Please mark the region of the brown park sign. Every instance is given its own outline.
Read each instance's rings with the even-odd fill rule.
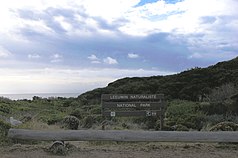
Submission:
[[[118,116],[140,116],[138,115],[145,116],[158,116],[157,112],[160,111],[161,114],[162,112],[165,107],[164,95],[162,94],[103,94],[101,98],[102,102],[102,115],[105,116],[113,116],[111,117]],[[152,110],[156,110],[156,115],[150,115],[146,114],[146,110],[147,112],[149,111],[150,112]],[[109,115],[112,111],[113,113]]]
[[[148,117],[160,117],[160,127],[162,130],[163,126],[165,103],[164,94],[103,94],[101,98],[102,108],[102,115],[105,117],[126,117],[130,116],[141,117],[141,116]]]
[[[101,97],[102,111],[102,115],[106,117],[129,117],[133,116],[138,117],[142,116],[147,117],[160,117],[161,130],[163,126],[163,124],[164,110],[166,106],[166,103],[163,94],[103,94]]]

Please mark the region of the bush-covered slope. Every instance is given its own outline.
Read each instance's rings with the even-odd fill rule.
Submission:
[[[11,116],[24,122],[19,128],[41,129],[58,129],[63,127],[72,129],[83,128],[90,128],[97,129],[101,128],[102,122],[105,122],[105,118],[101,114],[101,109],[100,102],[101,94],[114,94],[139,93],[143,94],[148,93],[164,93],[168,99],[168,105],[165,114],[165,123],[164,130],[206,130],[218,123],[227,121],[236,123],[237,125],[238,121],[238,57],[233,60],[216,64],[207,68],[196,68],[172,75],[162,76],[123,78],[111,83],[106,88],[99,88],[85,93],[76,98],[64,98],[60,97],[54,98],[43,98],[36,96],[31,100],[19,100],[15,101],[5,98],[0,98],[0,128],[4,132],[0,133],[0,141],[7,142],[5,130],[11,127],[6,124]],[[160,119],[151,117],[125,118],[106,118],[107,129],[160,129]],[[203,96],[206,99],[201,102],[196,101]]]
[[[100,100],[101,94],[109,94],[107,93],[116,94],[127,94],[134,93],[138,94],[153,93],[163,93],[170,99],[184,99],[193,101],[197,101],[199,97],[209,94],[211,90],[222,85],[230,83],[234,84],[236,87],[238,84],[238,57],[230,61],[220,62],[215,65],[205,68],[194,68],[177,74],[165,76],[140,77],[126,78],[120,79],[114,82],[108,84],[108,86],[104,88],[100,88],[84,93],[78,97],[82,100],[92,100],[98,104]]]

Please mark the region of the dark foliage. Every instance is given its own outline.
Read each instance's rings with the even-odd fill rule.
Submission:
[[[86,117],[82,120],[81,125],[83,128],[91,128],[96,121],[94,117],[89,115],[89,116]]]
[[[80,122],[78,118],[74,116],[66,116],[63,120],[63,124],[65,128],[75,130],[77,130]]]
[[[4,121],[0,120],[0,144],[4,143],[4,142],[8,141],[7,136],[8,131],[11,127],[11,125]]]
[[[126,78],[120,79],[114,82],[110,83],[107,87],[103,88],[99,88],[82,94],[79,98],[85,104],[91,104],[92,100],[94,104],[100,103],[101,94],[128,94],[133,93],[137,94],[154,93],[163,93],[170,99],[178,99],[194,101],[202,100],[207,94],[211,93],[212,89],[219,87],[226,84],[231,83],[236,87],[238,84],[238,57],[234,59],[226,62],[221,62],[213,66],[205,68],[194,68],[177,74],[165,76],[140,77]]]

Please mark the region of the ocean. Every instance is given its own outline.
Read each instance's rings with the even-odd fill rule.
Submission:
[[[0,97],[3,97],[8,98],[12,100],[21,100],[23,99],[32,100],[33,97],[36,96],[44,98],[57,97],[63,97],[68,98],[73,97],[77,97],[81,94],[79,93],[41,93],[39,94],[0,94]]]

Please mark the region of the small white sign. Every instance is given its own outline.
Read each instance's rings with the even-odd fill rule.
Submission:
[[[156,116],[158,114],[154,111],[152,111],[151,115],[154,116]]]
[[[116,115],[116,113],[115,112],[111,112],[110,116],[113,117],[117,116]]]

